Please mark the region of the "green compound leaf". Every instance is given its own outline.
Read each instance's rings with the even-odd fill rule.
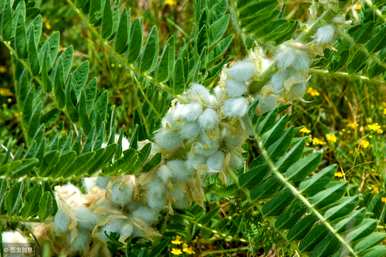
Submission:
[[[132,23],[130,31],[129,47],[128,54],[128,61],[129,63],[134,62],[137,58],[140,52],[142,43],[142,28],[141,23],[139,19],[137,19]]]
[[[148,36],[147,41],[144,47],[144,49],[141,55],[140,62],[140,68],[142,71],[146,71],[151,69],[155,64],[156,63],[158,58],[159,44],[159,40],[158,31],[157,27],[153,27],[150,32]]]

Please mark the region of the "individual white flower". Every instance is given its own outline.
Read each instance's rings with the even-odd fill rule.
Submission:
[[[96,186],[98,186],[100,188],[104,189],[106,188],[110,178],[105,176],[98,176],[96,182]]]
[[[273,110],[276,106],[277,102],[277,96],[273,95],[267,95],[265,96],[260,96],[258,104],[258,110],[262,113],[268,112]]]
[[[198,124],[195,122],[189,122],[184,124],[183,124],[180,129],[179,133],[182,139],[193,139],[198,136],[200,132],[200,128]]]
[[[133,229],[134,231],[133,225],[129,223],[124,224],[121,228],[120,233],[121,237],[121,241],[124,241],[125,240],[133,234]]]
[[[219,146],[219,138],[211,138],[207,135],[206,134],[202,134],[200,137],[200,140],[192,145],[192,153],[204,156],[209,156],[218,150]]]
[[[285,81],[288,77],[288,71],[286,70],[282,71],[280,71],[275,73],[271,78],[271,82],[273,91],[277,94],[281,92],[284,86],[284,83]]]
[[[175,110],[174,114],[177,120],[178,119],[184,120],[190,122],[191,122],[196,120],[202,112],[202,108],[201,104],[197,102],[192,102],[194,103],[183,104],[179,103],[175,106]]]
[[[206,158],[203,156],[198,154],[192,153],[194,152],[189,152],[187,156],[186,164],[188,168],[197,170],[198,169],[204,165],[206,164]]]
[[[18,231],[5,231],[1,233],[2,244],[28,244],[28,239]]]
[[[210,108],[207,108],[199,117],[198,121],[200,125],[201,128],[205,130],[209,130],[214,128],[218,125],[219,119],[217,112]]]
[[[172,161],[168,161],[166,165],[170,169],[173,178],[179,181],[185,181],[190,178],[191,175],[193,170],[191,168],[187,167],[186,162],[182,160],[170,160]]]
[[[229,79],[225,81],[226,91],[227,89],[227,95],[232,98],[241,96],[246,92],[247,88],[244,82],[237,81],[235,80]]]
[[[317,29],[317,30],[314,37],[315,42],[319,44],[325,44],[330,43],[333,39],[335,33],[335,29],[333,25],[328,24]]]
[[[278,67],[283,70],[288,68],[289,67],[294,63],[297,56],[296,51],[293,47],[291,47],[286,44],[281,44],[274,58],[276,62]]]
[[[171,190],[170,193],[173,199],[174,205],[176,208],[183,209],[188,207],[189,206],[189,202],[186,196],[186,191],[185,193],[184,189],[177,185],[178,186],[174,186]]]
[[[229,69],[226,70],[227,75],[231,78],[237,81],[241,82],[245,82],[252,78],[252,77],[256,72],[256,66],[254,62],[248,60],[244,60],[236,63],[232,65]]]
[[[210,173],[216,173],[220,172],[223,168],[224,164],[224,153],[221,151],[217,151],[217,152],[210,156],[207,161],[208,171]]]
[[[214,91],[214,93],[217,99],[221,101],[225,96],[226,93],[223,87],[219,86],[216,86],[213,91]]]
[[[85,177],[87,178],[83,178],[82,184],[86,191],[87,192],[91,191],[92,188],[96,186],[96,183],[97,177]]]
[[[224,104],[223,108],[223,112],[226,117],[241,117],[245,115],[247,113],[248,109],[248,102],[245,98],[241,97],[237,98],[231,98],[225,101]]]
[[[147,192],[147,196],[146,194],[147,199],[147,203],[150,208],[157,209],[161,209],[165,204],[165,186],[161,180],[157,178],[154,178],[153,180],[146,184]]]
[[[175,132],[169,129],[164,128],[160,128],[162,129],[158,130],[155,136],[155,141],[161,148],[169,151],[177,149],[182,143],[182,140],[179,135]]]
[[[82,252],[86,250],[84,249],[87,249],[90,243],[90,239],[89,234],[87,231],[79,231],[75,234],[72,235],[75,235],[71,237],[71,250],[75,252]]]
[[[134,188],[134,183],[131,183],[131,181],[127,181],[123,182],[114,182],[111,187],[111,199],[113,203],[118,205],[123,206],[129,203],[132,199],[133,192]]]
[[[169,109],[162,119],[161,122],[162,127],[166,127],[166,128],[175,126],[177,122],[176,123],[175,111],[175,107],[173,107]]]
[[[75,210],[75,217],[78,224],[80,228],[90,230],[96,225],[97,221],[97,215],[94,213],[89,209],[85,207],[80,207],[76,209]]]
[[[160,166],[160,167],[157,172],[158,177],[165,183],[170,179],[171,176],[172,178],[172,173],[170,169],[169,169],[167,165],[164,165]]]
[[[189,90],[187,91],[187,95],[191,98],[197,100],[206,104],[209,104],[213,102],[213,100],[214,100],[209,91],[206,87],[202,85],[197,83],[193,83]]]
[[[157,221],[158,217],[158,213],[157,211],[150,208],[144,206],[140,206],[140,207],[135,210],[134,210],[132,214],[134,218],[142,220],[149,224],[151,224]]]
[[[69,228],[70,220],[69,216],[64,212],[62,210],[58,209],[58,210],[54,217],[54,229],[56,233],[62,234],[66,232]]]
[[[115,233],[119,235],[123,224],[123,222],[122,220],[114,219],[112,220],[110,220],[107,224],[103,226],[100,235],[101,235],[101,239],[106,241],[111,234]]]
[[[310,60],[307,53],[304,51],[291,46],[289,46],[286,44],[282,44],[279,48],[279,49],[275,57],[275,61],[276,61],[278,67],[283,70],[292,67],[297,70],[302,71],[306,70],[309,68],[310,64]]]
[[[67,185],[59,186],[55,186],[55,198],[57,203],[59,207],[65,206],[66,208],[71,207],[69,208],[74,208],[82,206],[85,202],[85,200],[84,196],[78,188],[72,184],[65,184]]]

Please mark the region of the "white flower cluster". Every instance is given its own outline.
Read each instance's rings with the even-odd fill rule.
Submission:
[[[161,211],[172,211],[173,207],[185,208],[192,202],[203,204],[203,179],[208,175],[218,174],[225,183],[229,183],[230,172],[243,166],[242,146],[248,135],[247,127],[244,122],[251,101],[254,97],[249,92],[249,87],[253,77],[268,71],[268,66],[274,63],[277,68],[271,78],[269,83],[263,87],[257,96],[259,100],[258,110],[262,112],[272,110],[281,99],[290,100],[302,98],[305,92],[311,60],[307,46],[298,42],[289,41],[280,45],[273,61],[265,57],[261,52],[257,52],[248,59],[236,63],[224,69],[219,82],[212,92],[201,84],[194,84],[185,92],[174,99],[168,111],[162,120],[161,127],[155,134],[152,151],[161,153],[162,159],[160,165],[139,176],[128,175],[108,178],[104,177],[85,178],[83,186],[87,193],[82,193],[78,188],[71,184],[55,187],[55,195],[58,207],[53,223],[44,229],[39,228],[40,234],[50,235],[50,240],[56,242],[60,240],[60,245],[53,248],[57,254],[64,250],[68,254],[82,252],[88,256],[93,256],[92,252],[96,252],[101,256],[108,256],[106,240],[114,233],[119,236],[119,240],[124,241],[130,236],[149,237],[157,234],[151,227],[159,218]],[[317,30],[313,44],[325,44],[332,40],[334,28],[327,25]],[[126,148],[130,142],[125,141]]]
[[[204,199],[202,181],[206,175],[221,173],[221,177],[226,180],[228,171],[241,167],[243,163],[241,147],[247,135],[242,119],[248,113],[249,99],[247,95],[249,82],[257,71],[255,62],[250,59],[237,63],[224,70],[222,79],[212,93],[202,85],[194,84],[185,92],[176,98],[162,121],[162,127],[155,133],[153,148],[158,152],[162,153],[163,159],[160,165],[148,173],[138,176],[129,175],[109,178],[103,177],[93,177],[84,179],[83,186],[86,192],[82,193],[79,188],[71,184],[55,187],[55,196],[58,209],[48,233],[45,229],[39,228],[40,234],[51,234],[51,241],[61,241],[60,247],[53,250],[58,253],[65,250],[67,254],[74,254],[80,252],[88,254],[95,252],[97,247],[107,253],[106,242],[112,233],[119,235],[119,240],[124,241],[131,236],[151,237],[157,233],[150,227],[158,220],[161,210],[172,210],[172,207],[184,208],[194,201],[202,205]]]
[[[309,78],[309,70],[311,63],[310,52],[314,51],[314,54],[322,52],[324,46],[332,42],[335,32],[335,26],[328,24],[317,29],[315,35],[313,36],[314,40],[309,44],[304,44],[300,42],[292,41],[287,41],[280,45],[274,58],[277,70],[272,76],[270,82],[262,88],[259,97],[258,111],[265,112],[272,110],[276,107],[278,102],[293,101],[293,100],[302,99],[306,90],[307,82]]]

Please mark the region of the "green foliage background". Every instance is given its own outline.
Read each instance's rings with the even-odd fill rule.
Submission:
[[[19,226],[19,221],[39,221],[50,217],[57,211],[52,192],[55,185],[70,182],[80,185],[80,178],[100,172],[105,175],[134,174],[148,170],[159,162],[159,155],[149,159],[150,144],[138,150],[137,141],[151,138],[173,98],[193,82],[199,82],[213,88],[225,63],[242,58],[257,45],[261,45],[272,54],[274,47],[304,30],[309,4],[295,1],[249,0],[230,1],[220,0],[177,1],[175,5],[161,1],[50,1],[1,1],[0,90],[0,215],[3,229]],[[295,234],[294,222],[277,224],[272,216],[280,220],[291,218],[278,214],[296,209],[303,196],[326,218],[328,209],[338,206],[344,207],[337,220],[325,221],[334,226],[342,220],[359,214],[358,225],[347,228],[355,239],[367,239],[375,246],[371,252],[353,247],[358,256],[385,256],[385,246],[381,243],[385,225],[385,172],[386,146],[385,133],[377,133],[368,129],[368,125],[376,122],[385,130],[386,87],[385,82],[386,54],[385,1],[346,2],[342,0],[334,11],[354,21],[346,30],[340,30],[333,48],[325,50],[324,56],[313,62],[310,85],[319,92],[319,96],[305,95],[305,101],[295,103],[289,108],[260,117],[252,117],[257,136],[246,147],[247,170],[240,174],[238,188],[226,188],[215,179],[208,180],[206,211],[196,206],[167,218],[158,226],[164,236],[161,241],[131,240],[126,246],[112,242],[111,251],[129,256],[169,255],[170,241],[178,233],[202,256],[293,256],[306,249],[316,256],[331,256],[332,245],[340,248],[340,244],[321,220],[304,219],[301,228],[313,226],[313,233],[325,236],[325,241],[316,249],[319,237]],[[345,176],[326,180],[308,195],[300,191],[311,181],[320,162],[330,179],[338,169]],[[325,145],[315,145],[294,128],[305,126],[311,130],[312,137],[324,139]],[[124,135],[132,142],[129,150],[122,152],[120,143]],[[327,142],[327,133],[335,133],[337,142]],[[361,147],[360,141],[368,140],[370,147]],[[325,153],[310,153],[314,148],[321,148]],[[115,134],[120,134],[119,142],[115,142]],[[294,186],[289,194],[288,183]],[[267,175],[258,169],[270,171]]]

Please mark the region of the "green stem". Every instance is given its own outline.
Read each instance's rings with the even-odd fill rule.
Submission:
[[[314,68],[310,68],[310,72],[316,75],[324,76],[328,75],[326,76],[341,78],[349,80],[355,80],[367,82],[372,84],[376,84],[384,86],[386,85],[385,81],[381,79],[370,78],[366,76],[362,75],[354,74],[350,74],[346,72],[336,71],[332,71]]]
[[[200,254],[200,256],[206,256],[216,254],[214,255],[218,254],[233,253],[242,251],[246,251],[250,250],[250,247],[246,246],[242,247],[226,249],[216,250],[205,251]]]

